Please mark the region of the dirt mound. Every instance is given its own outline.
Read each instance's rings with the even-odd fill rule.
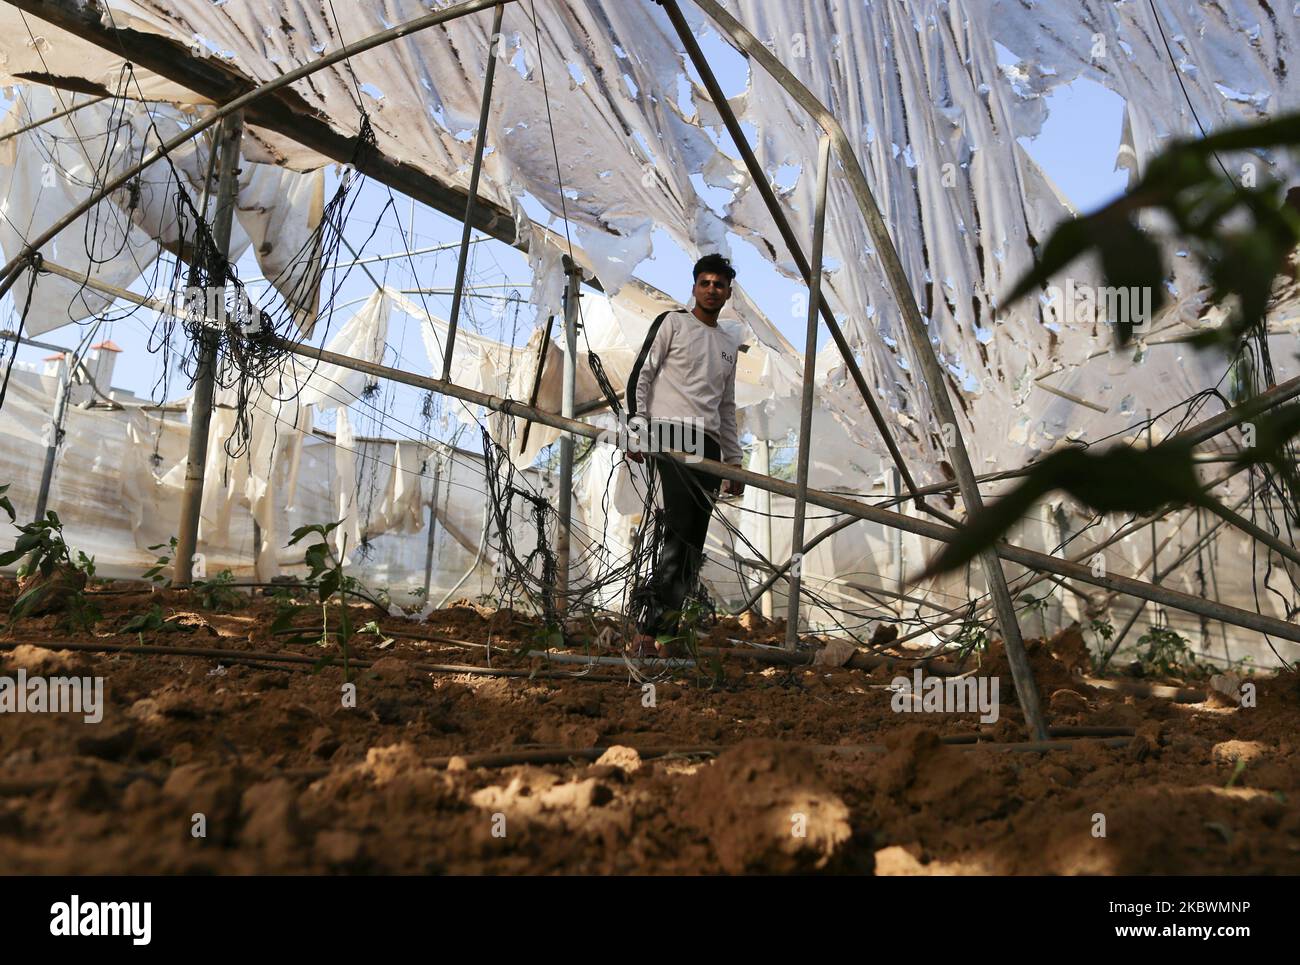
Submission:
[[[942,819],[960,816],[969,819],[979,820],[999,812],[1005,804],[1004,790],[987,767],[989,763],[970,753],[941,743],[937,732],[920,726],[908,726],[886,738],[888,751],[876,769],[875,780],[879,789],[904,808],[929,811],[930,816]]]
[[[713,764],[701,769],[680,795],[679,802],[686,820],[706,834],[722,868],[729,873],[797,873],[843,866],[851,856],[854,833],[847,804],[828,788],[808,750],[774,741],[745,741],[723,753]]]
[[[1079,626],[1072,624],[1048,640],[1037,638],[1025,638],[1025,648],[1037,685],[1040,696],[1045,699],[1058,690],[1080,690],[1081,686],[1074,681],[1076,676],[1087,672],[1090,665],[1090,656]],[[1015,687],[1010,665],[1001,639],[992,642],[983,660],[979,675],[997,676],[1004,706],[1015,700]]]

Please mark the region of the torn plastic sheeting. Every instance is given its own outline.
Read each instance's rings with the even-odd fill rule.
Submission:
[[[350,560],[348,554],[355,550],[360,540],[360,521],[357,500],[357,473],[356,442],[346,407],[340,407],[335,410],[336,420],[334,447],[334,508],[333,519],[340,523],[329,536],[336,555],[346,566]]]
[[[0,242],[9,258],[19,254],[25,243],[89,197],[94,185],[135,162],[157,138],[153,125],[165,139],[179,131],[185,118],[165,107],[105,102],[96,103],[23,134],[0,146],[0,190],[5,190],[5,223],[0,226]],[[125,288],[156,259],[159,243],[176,252],[193,241],[180,236],[174,171],[192,200],[197,204],[209,163],[204,142],[187,142],[77,220],[41,250],[52,261],[71,270],[86,270],[88,242],[96,256],[91,278],[105,284]],[[324,171],[304,175],[249,162],[240,166],[239,221],[231,228],[230,257],[236,261],[253,241],[259,266],[284,297],[303,307],[296,314],[300,328],[314,317],[319,288],[320,252],[312,250],[323,209]],[[105,310],[113,300],[57,275],[39,279],[26,328],[33,336]],[[32,119],[56,113],[70,98],[41,87],[23,87],[0,132],[13,130]],[[17,289],[18,298],[26,300],[25,279]]]
[[[547,67],[544,93],[532,25],[518,7],[507,8],[490,132],[481,188],[484,196],[511,209],[517,196],[531,195],[556,214],[563,212],[577,228],[603,235],[604,244],[595,243],[612,292],[648,250],[648,226],[665,226],[682,244],[694,245],[696,212],[703,209],[689,178],[712,161],[717,151],[704,131],[683,115],[674,98],[649,96],[656,90],[676,90],[683,66],[664,15],[656,8],[636,4],[562,3],[549,1],[535,5]],[[403,158],[444,182],[464,187],[468,183],[470,144],[481,89],[464,79],[482,77],[491,48],[486,14],[464,18],[409,36],[319,72],[293,86],[296,93],[349,134],[355,129],[356,93],[350,71],[386,93],[379,102],[366,101],[382,154]],[[341,38],[355,40],[429,12],[415,0],[388,3],[382,12],[360,3],[331,11],[300,2],[265,3],[235,0],[218,6],[182,0],[163,13],[147,2],[111,0],[112,20],[120,27],[162,34],[186,44],[195,36],[207,39],[198,56],[217,56],[258,83],[317,57]],[[547,104],[564,127],[559,178],[556,173],[547,119]],[[570,63],[575,65],[586,81],[566,90]],[[58,64],[76,76],[74,48]],[[410,83],[395,88],[391,77],[407,77]],[[279,19],[287,29],[268,28]]]
[[[300,382],[302,387],[297,393],[297,403],[325,408],[351,404],[360,397],[372,377],[362,372],[330,363],[290,357],[286,361],[287,385],[279,387],[275,393],[284,399],[294,394],[296,382]],[[395,294],[391,289],[376,289],[350,319],[326,344],[326,350],[360,361],[379,364],[383,362],[390,315]]]
[[[858,151],[929,324],[960,401],[959,412],[976,464],[1020,464],[1035,455],[994,427],[1026,399],[1026,377],[1047,371],[1061,344],[1076,358],[1075,343],[1097,337],[1090,325],[1047,330],[1032,300],[1000,312],[996,300],[1030,263],[1029,237],[1043,240],[1067,209],[1014,140],[1036,133],[1044,118],[1041,90],[1071,75],[1059,61],[1089,57],[1090,45],[1061,40],[1054,61],[1016,72],[999,65],[995,42],[1023,51],[1018,35],[1075,37],[1081,25],[1127,23],[1145,42],[1115,32],[1109,60],[1092,68],[1125,84],[1139,164],[1160,140],[1149,118],[1160,116],[1178,81],[1140,4],[1033,4],[920,0],[907,4],[744,3],[729,6],[836,113]],[[652,5],[540,2],[538,8],[548,87],[544,94],[528,21],[510,7],[498,78],[483,193],[513,208],[524,193],[581,229],[609,235],[605,258],[633,236],[606,222],[607,214],[650,217],[688,251],[719,242],[718,224],[690,181],[695,174],[725,175],[716,146],[701,125],[713,120],[697,90],[694,109],[677,104],[684,59],[661,11]],[[464,77],[480,77],[489,51],[486,15],[477,15],[402,40],[315,75],[294,89],[338,124],[356,116],[348,67],[387,95],[370,109],[382,152],[404,157],[448,183],[468,183],[469,130],[481,90]],[[899,442],[922,481],[934,481],[940,454],[923,388],[905,362],[906,340],[856,205],[839,178],[831,185],[828,254],[840,268],[827,274],[827,294],[862,358],[868,384],[912,427]],[[141,1],[113,0],[114,19],[181,38],[202,35],[258,81],[309,59],[334,38],[325,13],[309,3],[263,4],[178,2],[167,17]],[[1212,50],[1191,50],[1193,97],[1211,96],[1242,111],[1283,104],[1278,67],[1294,50],[1294,26],[1256,0],[1233,0],[1222,20],[1157,4],[1175,36],[1203,37]],[[760,69],[737,104],[759,133],[757,151],[769,172],[788,166],[805,172],[783,195],[797,234],[808,238],[815,126]],[[790,268],[751,186],[740,188],[722,221]],[[833,408],[865,449],[883,450],[858,401],[846,392]],[[354,4],[341,12],[338,34],[354,40],[383,27],[373,9]],[[1249,43],[1249,67],[1218,71],[1232,82],[1209,93],[1211,69]],[[426,9],[412,0],[385,8],[390,23],[420,15]],[[558,179],[546,110],[548,99],[561,132]],[[829,38],[834,56],[808,56],[808,38]],[[267,33],[263,24],[281,12],[292,29]],[[1160,81],[1146,114],[1133,110],[1148,95],[1147,78]],[[391,76],[413,77],[409,97],[386,80]],[[688,4],[686,14],[699,30],[712,29]],[[1203,387],[1176,370],[1189,395]],[[584,82],[569,81],[570,63]],[[1077,280],[1096,278],[1085,265]]]
[[[405,533],[419,532],[424,527],[424,511],[432,496],[432,474],[421,470],[430,462],[433,451],[431,447],[413,442],[397,442],[395,452],[383,498],[367,524],[367,535],[390,532]]]
[[[324,169],[302,174],[262,164],[245,164],[237,201],[237,216],[249,240],[261,271],[290,306],[299,330],[309,338],[318,312],[322,271],[320,225],[323,216],[325,177]]]
[[[71,121],[64,118],[0,144],[0,244],[7,258],[16,258],[33,238],[55,224],[89,195],[99,157],[108,148],[121,161],[125,146],[111,143],[103,133],[86,136],[83,146],[64,125]],[[158,256],[158,245],[129,222],[113,202],[106,198],[40,249],[46,259],[110,286],[126,287]],[[69,279],[47,273],[37,278],[24,325],[25,334],[33,337],[108,309],[113,300]],[[32,117],[41,117],[57,111],[59,102],[47,88],[29,88],[18,91],[14,107],[0,125],[0,134],[14,131]],[[10,292],[19,311],[28,301],[31,273],[25,272]],[[130,257],[118,256],[125,250],[132,252]]]

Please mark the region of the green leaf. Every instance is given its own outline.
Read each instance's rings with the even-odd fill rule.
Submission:
[[[1137,320],[1149,324],[1166,300],[1163,259],[1156,243],[1129,220],[1104,223],[1104,231],[1097,240],[1107,284],[1113,288],[1118,288],[1128,296],[1135,296],[1144,291],[1151,291],[1150,314],[1147,318]],[[1120,343],[1125,344],[1131,340],[1136,308],[1135,299],[1126,297],[1128,317],[1108,320],[1116,324]]]
[[[1011,492],[974,514],[959,531],[958,539],[946,546],[927,568],[922,577],[944,572],[968,563],[1026,515],[1031,507],[1048,492],[1062,489],[1097,512],[1153,513],[1168,505],[1208,504],[1209,497],[1203,492],[1197,478],[1190,444],[1167,443],[1143,450],[1122,446],[1099,452],[1074,448],[1056,452],[1032,466],[1022,481]]]
[[[305,552],[304,561],[311,571],[309,579],[314,581],[328,566],[327,553],[329,548],[323,543],[311,545]]]
[[[290,546],[294,545],[307,536],[314,533],[319,534],[322,538],[326,537],[336,528],[342,523],[342,519],[334,522],[326,524],[312,524],[303,526],[298,528],[293,531],[291,540],[285,545]]]
[[[339,588],[341,581],[341,574],[338,568],[334,568],[325,572],[321,578],[319,592],[319,599],[323,602],[329,599]]]
[[[155,603],[146,614],[138,615],[130,619],[121,629],[123,633],[152,631],[160,629],[164,623],[161,608]]]
[[[48,582],[44,582],[29,589],[20,595],[13,605],[10,612],[11,618],[17,619],[27,615],[31,610],[35,609],[51,588]]]
[[[308,535],[319,531],[319,526],[315,525],[307,525],[298,528],[293,531],[291,540],[285,545],[293,546]]]

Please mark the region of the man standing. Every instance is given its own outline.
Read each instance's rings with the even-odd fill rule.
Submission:
[[[657,478],[662,493],[663,537],[650,579],[634,594],[634,608],[638,614],[636,635],[628,650],[635,656],[666,655],[672,648],[656,646],[656,637],[676,634],[682,604],[697,581],[709,524],[721,479],[654,453],[669,448],[736,465],[742,463],[736,422],[735,377],[741,334],[735,323],[719,323],[719,314],[731,295],[735,271],[727,258],[715,253],[701,258],[694,267],[693,310],[664,312],[653,321],[631,373],[626,394],[630,430],[652,441],[649,474],[652,488]],[[742,495],[744,485],[727,481],[726,494]],[[641,463],[641,452],[630,451],[627,457]]]

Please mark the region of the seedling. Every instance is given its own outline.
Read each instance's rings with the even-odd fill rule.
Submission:
[[[170,549],[170,554],[159,556],[155,565],[142,574],[142,578],[148,580],[156,586],[169,587],[173,584],[171,578],[165,575],[171,568],[178,544],[178,537],[172,536],[168,543],[155,544],[148,547],[149,551],[157,551],[166,547]]]
[[[174,618],[164,618],[159,604],[154,604],[146,614],[134,616],[121,627],[121,633],[136,633],[143,646],[143,632],[168,632],[183,631],[187,629]]]
[[[246,597],[232,586],[235,578],[229,568],[221,571],[209,580],[195,581],[193,591],[198,596],[201,606],[205,609],[218,612],[227,612],[244,607],[247,602]]]
[[[0,566],[7,566],[25,558],[18,571],[19,585],[23,589],[10,611],[10,617],[14,620],[52,610],[64,610],[67,624],[75,629],[89,630],[100,617],[99,610],[87,601],[83,593],[86,582],[95,574],[94,560],[79,550],[73,555],[64,538],[61,520],[56,512],[52,510],[47,512],[46,518],[18,527],[19,535],[12,550],[0,555]],[[0,497],[0,506],[13,516],[13,510],[6,497]]]
[[[565,644],[565,638],[562,628],[554,623],[545,623],[535,626],[528,639],[520,649],[521,656],[531,650],[547,650],[555,648],[562,648]]]
[[[700,651],[700,629],[713,615],[713,609],[707,601],[692,597],[685,602],[682,608],[676,615],[678,622],[678,634],[661,634],[655,639],[667,653],[683,649],[695,663],[696,668],[707,667],[715,684],[721,684],[725,678],[721,658],[715,654],[705,658]]]
[[[952,639],[951,644],[957,648],[956,662],[960,665],[972,652],[980,658],[981,665],[983,656],[987,653],[990,641],[987,627],[981,623],[969,622],[964,624]]]
[[[1235,765],[1233,772],[1224,786],[1225,789],[1233,787],[1239,777],[1245,769],[1247,765],[1245,760],[1241,758],[1236,758]]]
[[[387,649],[393,645],[394,639],[385,635],[382,629],[376,621],[370,621],[357,632],[373,634],[379,638],[380,642],[376,645],[377,649]]]
[[[1098,652],[1092,654],[1093,672],[1099,671],[1105,654],[1109,652],[1109,643],[1113,639],[1115,632],[1114,626],[1110,622],[1097,619],[1093,619],[1090,624],[1090,628],[1100,642]]]
[[[1167,627],[1152,626],[1137,641],[1138,658],[1146,675],[1172,677],[1204,677],[1214,669],[1198,661],[1185,638]]]
[[[1051,600],[1051,596],[1046,594],[1041,597],[1036,597],[1025,595],[1018,598],[1023,602],[1026,613],[1039,612],[1043,638],[1047,636],[1046,618],[1048,605]]]
[[[345,680],[350,681],[350,642],[354,632],[347,604],[347,595],[352,594],[368,600],[355,579],[344,575],[342,559],[346,556],[346,535],[340,553],[336,555],[330,547],[328,537],[343,521],[339,520],[328,524],[314,524],[296,528],[288,545],[292,546],[310,536],[316,536],[318,541],[308,546],[304,553],[304,562],[310,570],[306,584],[317,589],[322,615],[322,633],[316,642],[323,647],[328,647],[332,636],[337,643],[343,656]],[[340,596],[339,621],[337,630],[330,631],[328,602],[336,593]],[[286,628],[301,607],[283,611],[277,616],[276,623]],[[312,668],[318,670],[332,663],[332,657],[326,656]]]

